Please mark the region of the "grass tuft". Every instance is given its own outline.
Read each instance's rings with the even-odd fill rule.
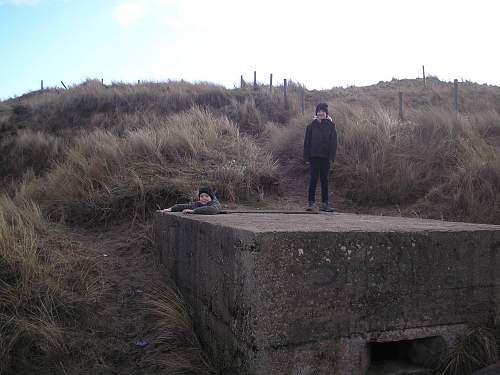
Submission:
[[[443,375],[469,375],[477,370],[488,366],[494,363],[498,360],[498,349],[494,332],[485,328],[478,327],[467,329],[458,339],[455,345],[445,359],[440,374]]]
[[[164,371],[169,374],[214,374],[216,373],[202,349],[197,337],[195,335],[191,317],[188,309],[179,293],[172,288],[166,287],[149,294],[146,306],[151,316],[156,322],[155,332],[156,332],[155,346],[156,350],[151,354],[147,360],[151,365]]]
[[[88,308],[99,296],[98,276],[91,269],[91,264],[56,230],[46,222],[38,206],[30,201],[15,201],[5,196],[0,196],[0,358],[0,373],[31,371],[42,373],[45,367],[55,363],[68,352],[72,334],[72,330],[79,320],[84,318]]]

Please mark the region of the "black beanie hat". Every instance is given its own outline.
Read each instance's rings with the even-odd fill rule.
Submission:
[[[316,107],[316,115],[317,115],[319,111],[324,111],[328,116],[328,104],[326,103],[319,103]]]
[[[212,200],[215,199],[215,196],[212,190],[208,187],[201,187],[199,190],[198,194],[198,198],[202,193],[205,193],[209,195],[212,199]]]

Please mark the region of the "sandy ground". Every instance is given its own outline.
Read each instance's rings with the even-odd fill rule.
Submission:
[[[153,293],[156,288],[168,287],[170,282],[167,276],[156,262],[149,233],[142,228],[131,228],[127,226],[121,226],[98,232],[79,230],[73,232],[74,238],[91,254],[96,257],[96,263],[102,274],[103,294],[91,317],[88,339],[96,341],[89,343],[90,349],[88,362],[88,368],[73,369],[79,373],[100,374],[148,374],[165,373],[153,367],[147,358],[155,352],[155,322],[146,308],[148,294]],[[68,369],[67,374],[74,372]]]

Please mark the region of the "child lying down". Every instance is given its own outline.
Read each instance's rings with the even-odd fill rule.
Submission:
[[[209,215],[218,214],[221,210],[221,204],[217,199],[215,195],[209,187],[203,187],[199,189],[198,196],[199,200],[185,204],[178,204],[166,209],[160,210],[158,211],[162,213],[175,212],[182,212],[186,214],[198,214]]]

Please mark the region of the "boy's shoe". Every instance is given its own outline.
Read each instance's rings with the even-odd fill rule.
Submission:
[[[311,211],[309,212],[316,211],[315,203],[311,201],[309,201],[307,206],[306,211]]]
[[[323,202],[321,206],[320,210],[326,212],[334,212],[334,210],[332,206],[327,202]]]

